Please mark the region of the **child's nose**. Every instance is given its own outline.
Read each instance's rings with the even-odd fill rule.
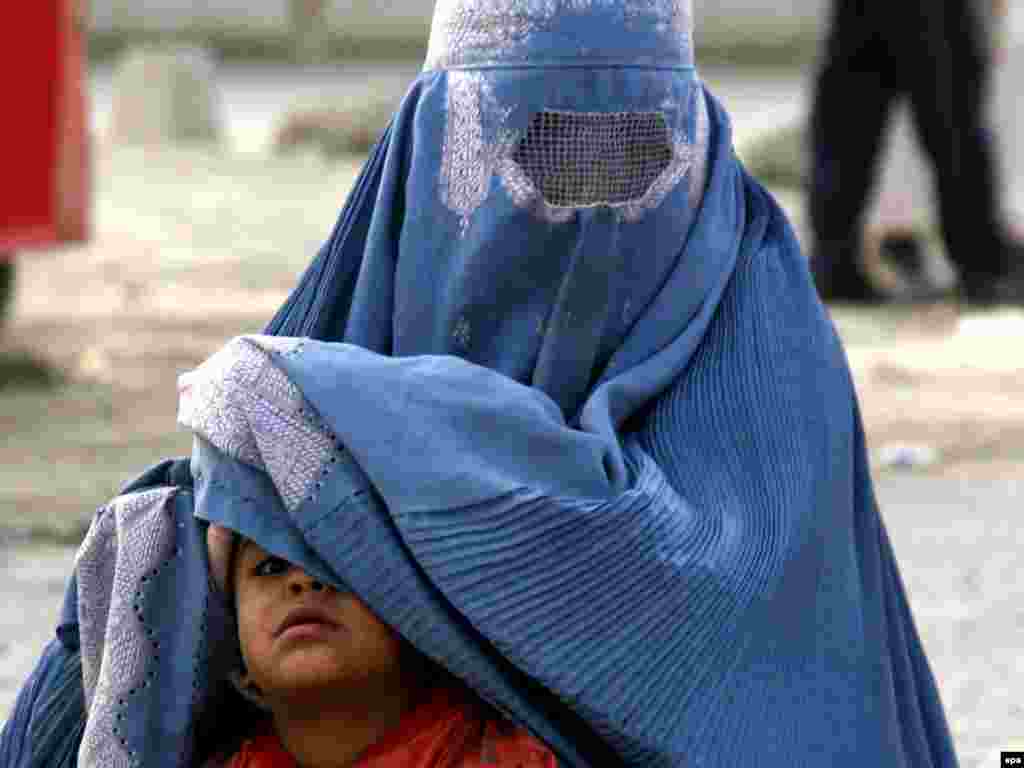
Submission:
[[[302,569],[294,566],[289,573],[289,589],[294,594],[299,594],[308,589],[315,592],[326,590],[326,585],[322,582],[312,577]]]

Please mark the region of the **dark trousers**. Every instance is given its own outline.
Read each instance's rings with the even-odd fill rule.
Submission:
[[[934,168],[942,233],[949,254],[967,281],[1000,275],[1007,271],[992,140],[986,127],[989,63],[982,22],[964,0],[836,0],[822,68],[815,87],[810,128],[813,158],[810,198],[811,225],[815,239],[815,269],[839,279],[857,270],[854,259],[858,249],[868,195],[875,180],[879,156],[892,107],[898,98],[908,97],[917,133]]]

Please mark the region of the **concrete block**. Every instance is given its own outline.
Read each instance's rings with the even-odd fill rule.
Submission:
[[[113,80],[113,93],[108,139],[118,144],[137,144],[220,143],[222,135],[220,101],[215,78],[215,66],[212,56],[203,49],[191,46],[141,46],[127,52],[116,69]]]

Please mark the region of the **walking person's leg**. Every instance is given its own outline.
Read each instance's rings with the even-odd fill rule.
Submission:
[[[1001,213],[1001,183],[996,170],[994,138],[988,127],[989,68],[988,53],[981,21],[968,0],[952,0],[944,4],[921,0],[912,4],[919,15],[921,33],[916,42],[922,47],[916,56],[908,60],[912,72],[911,101],[915,125],[934,166],[942,235],[950,258],[959,269],[966,298],[983,301],[998,300],[1006,287],[1001,284],[1011,267],[1011,250]]]
[[[832,24],[824,52],[824,61],[815,85],[810,126],[812,163],[809,210],[813,239],[812,267],[820,294],[825,300],[876,301],[883,298],[870,283],[860,264],[861,234],[868,195],[875,180],[877,164],[891,107],[899,92],[886,70],[889,55],[882,35],[861,1],[838,0],[834,10]]]

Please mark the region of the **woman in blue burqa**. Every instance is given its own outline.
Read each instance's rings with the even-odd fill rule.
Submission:
[[[564,767],[733,765],[944,768],[957,765],[936,685],[922,649],[872,487],[855,392],[844,354],[785,215],[734,156],[729,119],[694,70],[690,0],[440,0],[426,62],[366,165],[333,232],[263,336],[240,337],[182,380],[178,420],[196,435],[193,457],[154,467],[98,513],[78,556],[59,628],[15,706],[0,749],[4,767],[200,766],[215,737],[236,724],[244,708],[232,705],[232,612],[221,592],[224,542],[237,533],[338,589],[350,590],[418,651],[547,746]]]

